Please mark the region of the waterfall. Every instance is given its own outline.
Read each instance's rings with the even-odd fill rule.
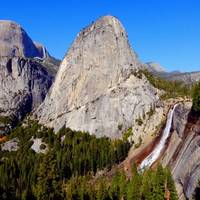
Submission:
[[[43,59],[47,58],[46,57],[46,51],[44,47],[45,46],[42,46],[43,56],[42,60]]]
[[[47,57],[46,54],[46,50],[44,46],[42,46],[42,56],[44,57],[40,58],[42,57],[36,57],[34,58],[38,59],[42,61]]]
[[[172,123],[173,114],[175,109],[178,104],[175,104],[172,110],[171,109],[169,113],[168,113],[166,125],[161,138],[159,143],[149,155],[142,161],[140,165],[140,169],[143,170],[147,167],[150,167],[158,158],[161,152],[165,146],[166,141],[168,138],[170,134],[170,131]]]

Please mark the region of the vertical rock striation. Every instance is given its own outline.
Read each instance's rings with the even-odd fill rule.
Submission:
[[[45,68],[43,63],[34,57],[43,58],[47,55],[49,56],[45,48],[40,45],[35,45],[28,35],[21,26],[14,22],[6,20],[0,20],[0,125],[1,133],[7,132],[9,130],[7,126],[8,123],[12,122],[12,124],[20,120],[28,113],[38,106],[44,99],[48,90],[52,84],[53,76],[49,74]],[[40,50],[45,49],[45,52]]]
[[[44,99],[48,90],[52,83],[52,76],[49,75],[44,67],[35,61],[27,58],[16,57],[12,58],[6,57],[0,57],[0,86],[1,90],[0,95],[0,116],[5,116],[14,118],[18,119],[22,119],[25,115],[33,109],[37,107]]]
[[[191,103],[187,103],[181,104],[177,107],[173,121],[173,133],[169,143],[169,145],[163,157],[162,162],[165,165],[169,165],[172,171],[173,176],[175,180],[177,189],[178,189],[179,199],[191,199],[195,188],[198,182],[200,175],[200,120],[192,115],[191,111]]]

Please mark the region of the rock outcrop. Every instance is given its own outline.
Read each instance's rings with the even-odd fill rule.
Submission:
[[[32,136],[31,140],[33,143],[31,147],[31,149],[37,153],[47,153],[48,149],[47,144],[43,142],[41,138],[33,138]]]
[[[19,139],[18,138],[14,138],[0,145],[1,152],[2,151],[10,151],[8,152],[17,151],[19,148]]]
[[[150,108],[158,99],[157,93],[156,89],[151,86],[144,76],[138,78],[134,74],[141,66],[136,55],[132,50],[129,44],[126,32],[117,18],[110,16],[106,16],[101,18],[91,25],[80,32],[62,62],[54,83],[44,102],[35,113],[40,122],[48,126],[52,127],[57,131],[63,126],[69,127],[76,130],[88,131],[92,134],[99,136],[106,135],[110,137],[120,137],[123,131],[132,126],[136,119],[142,118],[143,114],[150,110]]]

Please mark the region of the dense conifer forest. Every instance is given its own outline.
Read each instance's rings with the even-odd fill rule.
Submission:
[[[71,199],[76,200],[76,199],[99,200],[122,200],[120,199],[129,200],[151,200],[156,199],[163,200],[167,199],[174,200],[178,200],[178,198],[172,177],[170,172],[167,168],[163,168],[160,164],[156,170],[147,170],[143,173],[139,172],[135,166],[133,166],[132,173],[132,178],[128,179],[123,171],[117,172],[115,176],[113,176],[110,181],[105,177],[100,178],[92,182],[89,176],[80,177],[72,177],[67,183],[64,188],[66,195],[67,199]]]
[[[110,170],[112,166],[116,165],[125,159],[129,150],[131,144],[125,139],[112,140],[106,137],[98,138],[87,133],[74,131],[67,128],[62,128],[56,135],[52,130],[41,125],[34,121],[26,120],[23,124],[19,124],[11,133],[10,135],[6,136],[9,140],[15,138],[19,138],[19,150],[10,152],[6,151],[0,151],[0,199],[18,200],[19,199],[26,200],[24,199],[35,200],[62,199],[103,200],[125,199],[129,200],[134,199],[165,199],[168,192],[171,199],[177,199],[174,183],[169,170],[164,169],[160,166],[154,171],[148,170],[143,173],[138,171],[133,165],[132,179],[128,179],[123,171],[119,171],[111,177],[97,176],[97,171],[105,169]],[[31,149],[34,138],[41,138],[44,143],[40,147],[41,150],[47,148],[46,153],[37,153]]]
[[[1,199],[47,199],[45,198],[40,198],[40,194],[46,193],[50,199],[61,198],[62,196],[62,188],[64,183],[74,176],[83,176],[90,173],[94,175],[96,174],[97,170],[101,170],[105,168],[111,168],[111,166],[120,162],[126,157],[131,144],[127,141],[121,140],[112,140],[106,137],[98,138],[95,137],[83,132],[76,132],[69,129],[63,128],[56,134],[54,134],[53,130],[40,125],[36,122],[32,121],[27,121],[26,123],[18,125],[18,127],[14,129],[8,137],[8,140],[15,138],[19,138],[19,148],[16,152],[0,151],[0,191]],[[47,153],[36,153],[31,148],[34,138],[42,138],[42,141],[47,145],[41,144],[40,149],[48,148]]]

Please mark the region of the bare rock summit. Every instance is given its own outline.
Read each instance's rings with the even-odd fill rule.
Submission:
[[[12,21],[6,20],[0,20],[0,56],[14,57],[41,57],[40,53],[35,45],[28,35],[20,25]]]
[[[129,44],[126,31],[118,19],[112,16],[104,16],[81,31],[76,38],[61,64],[54,83],[51,88],[44,102],[35,113],[40,122],[50,127],[52,127],[57,131],[63,126],[69,127],[75,130],[87,131],[100,137],[104,135],[114,138],[121,136],[123,131],[132,126],[138,118],[142,117],[158,99],[155,88],[151,86],[144,76],[138,78],[136,75],[138,70],[141,68],[141,64],[138,60],[136,55],[131,48]]]

